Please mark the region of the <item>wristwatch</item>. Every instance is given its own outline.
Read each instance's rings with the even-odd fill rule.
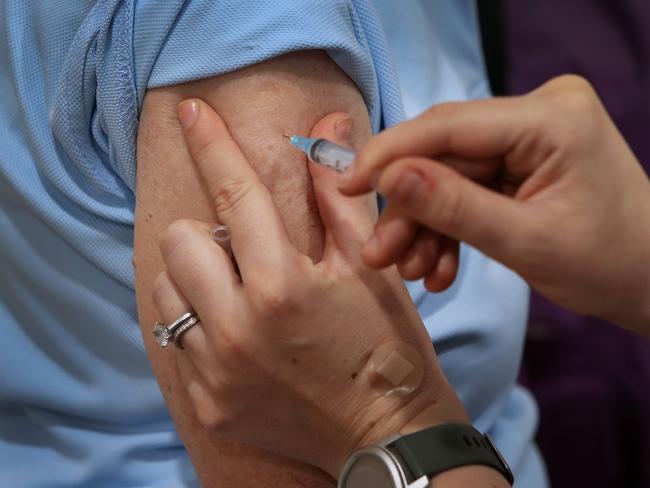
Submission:
[[[343,468],[338,484],[338,488],[427,488],[432,477],[441,472],[455,468],[470,465],[483,465],[491,467],[499,471],[512,486],[514,480],[513,475],[507,463],[488,435],[484,435],[468,424],[450,423],[436,426],[404,436],[397,434],[378,443],[364,448],[353,453]]]

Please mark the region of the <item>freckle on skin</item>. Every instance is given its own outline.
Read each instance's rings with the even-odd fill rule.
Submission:
[[[298,362],[297,358],[293,357],[295,358],[292,358],[291,360],[293,364],[297,364]]]
[[[353,380],[357,378],[358,374],[359,373],[356,372],[352,373],[350,377],[352,378],[350,379],[354,379]]]

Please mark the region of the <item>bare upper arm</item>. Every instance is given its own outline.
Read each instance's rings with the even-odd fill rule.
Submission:
[[[179,379],[173,350],[162,350],[151,341],[150,327],[158,319],[152,298],[152,283],[163,267],[158,247],[159,234],[175,219],[188,218],[217,222],[204,188],[187,153],[175,115],[175,107],[181,100],[191,97],[203,98],[223,117],[231,133],[270,190],[283,217],[292,240],[299,249],[315,258],[320,256],[323,244],[322,231],[304,158],[287,145],[281,134],[288,132],[304,134],[327,113],[341,111],[349,113],[353,120],[353,140],[362,141],[369,137],[370,131],[365,104],[355,85],[323,52],[306,51],[282,56],[239,71],[213,78],[147,92],[140,120],[138,139],[138,161],[135,238],[136,290],[140,320],[149,357],[170,410],[204,486],[330,486],[331,480],[307,467],[243,446],[238,446],[218,440],[197,422]]]

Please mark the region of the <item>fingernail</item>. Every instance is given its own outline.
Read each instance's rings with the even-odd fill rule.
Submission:
[[[195,100],[187,100],[180,103],[177,108],[177,116],[181,125],[183,129],[185,129],[192,125],[196,120],[198,116],[199,109],[198,104]]]
[[[424,187],[423,180],[419,174],[413,171],[408,170],[400,175],[396,183],[391,187],[387,189],[385,194],[388,198],[397,202],[405,206],[410,206],[417,202]]]
[[[351,142],[351,137],[352,119],[348,117],[340,119],[335,122],[335,134],[338,141],[342,142],[347,143]]]

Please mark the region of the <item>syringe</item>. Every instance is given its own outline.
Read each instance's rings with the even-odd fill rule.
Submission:
[[[316,163],[339,172],[344,171],[352,165],[356,155],[355,151],[347,147],[341,146],[322,138],[308,138],[294,135],[289,138],[291,144],[304,152],[310,160]]]

